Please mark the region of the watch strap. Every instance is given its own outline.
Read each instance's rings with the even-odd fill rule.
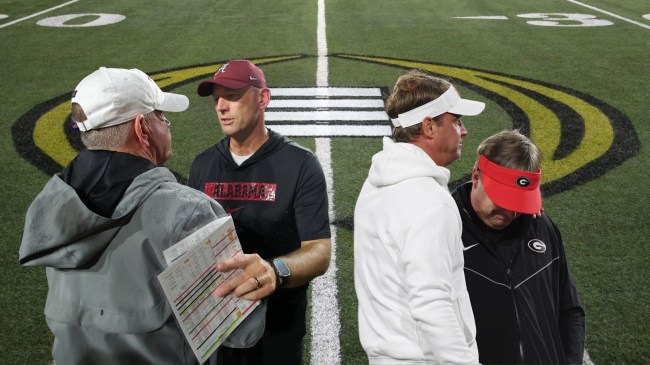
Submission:
[[[281,287],[285,285],[289,282],[291,275],[290,270],[282,258],[274,258],[272,261],[272,265],[276,274],[276,278],[278,279],[278,286]]]
[[[276,288],[279,288],[283,286],[284,285],[284,281],[279,272],[275,264],[273,259],[268,261],[271,266],[273,269],[275,275],[276,281]]]

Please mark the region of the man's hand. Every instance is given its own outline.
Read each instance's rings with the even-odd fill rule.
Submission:
[[[215,294],[221,298],[232,292],[235,297],[250,300],[258,300],[270,295],[276,290],[276,275],[271,265],[257,254],[241,254],[241,253],[231,258],[218,262],[216,267],[219,272],[228,272],[237,269],[243,269],[242,272],[225,282],[215,290]]]

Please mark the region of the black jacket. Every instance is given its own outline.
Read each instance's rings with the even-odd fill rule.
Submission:
[[[330,237],[326,180],[320,163],[313,153],[274,131],[269,130],[269,139],[248,159],[238,166],[233,159],[229,147],[230,138],[226,137],[196,157],[190,167],[189,186],[202,191],[219,202],[232,216],[244,253],[256,253],[266,260],[295,251],[301,247],[301,242]],[[277,290],[269,297],[265,337],[274,338],[268,333],[281,334],[286,340],[289,329],[294,339],[286,344],[290,346],[301,340],[306,330],[305,316],[307,303],[307,284],[300,287]]]
[[[477,340],[480,362],[484,364],[582,364],[584,345],[585,319],[576,288],[568,268],[560,233],[556,225],[544,214],[535,220],[529,215],[522,215],[503,230],[495,230],[486,226],[475,213],[470,202],[472,183],[468,182],[456,189],[452,194],[458,206],[462,221],[466,280],[477,328]]]
[[[287,254],[300,248],[303,241],[330,237],[328,210],[327,189],[323,170],[317,158],[313,153],[274,131],[269,130],[269,139],[248,159],[239,166],[234,162],[229,147],[230,138],[226,137],[197,156],[191,166],[188,185],[205,193],[216,200],[232,215],[243,250],[247,253],[258,253],[264,260]]]

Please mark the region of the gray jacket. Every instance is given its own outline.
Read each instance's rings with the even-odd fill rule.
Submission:
[[[138,176],[129,187],[110,219],[91,212],[79,198],[75,190],[57,176],[52,177],[31,205],[27,213],[24,233],[19,253],[21,264],[28,266],[45,266],[49,288],[45,311],[46,320],[55,337],[53,353],[56,364],[196,364],[196,358],[178,326],[156,276],[166,267],[162,251],[214,219],[226,215],[217,203],[200,192],[177,183],[175,178],[167,168],[155,168]]]

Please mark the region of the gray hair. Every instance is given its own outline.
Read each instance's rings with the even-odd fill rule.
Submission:
[[[538,172],[541,168],[541,153],[537,146],[527,137],[516,130],[506,130],[495,134],[487,138],[478,146],[477,150],[478,156],[483,155],[491,161],[501,166],[513,169],[532,172]]]
[[[94,150],[114,150],[123,145],[127,142],[131,127],[132,121],[128,121],[120,124],[103,128],[88,130],[90,131],[80,132],[80,137],[82,142],[87,149]],[[72,103],[71,119],[76,122],[84,122],[87,118],[85,113],[79,104],[75,103]],[[145,114],[146,117],[153,112]]]

